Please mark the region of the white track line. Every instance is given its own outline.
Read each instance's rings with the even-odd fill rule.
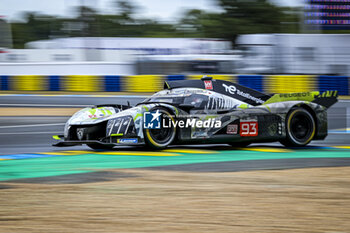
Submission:
[[[25,125],[21,125],[5,126],[0,126],[0,129],[11,128],[16,128],[31,127],[38,127],[53,126],[65,125],[65,123],[56,123],[52,124],[39,124]]]

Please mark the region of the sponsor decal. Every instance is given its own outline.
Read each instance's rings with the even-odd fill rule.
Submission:
[[[192,131],[191,138],[208,138],[208,133],[205,131],[194,131],[193,133]]]
[[[205,89],[212,90],[213,88],[212,81],[210,80],[206,80],[204,81]]]
[[[241,121],[240,124],[240,135],[241,137],[252,136],[258,136],[258,121],[254,120],[249,120],[247,121]]]
[[[222,85],[225,89],[225,91],[233,95],[235,95],[236,94],[248,99],[249,99],[259,104],[263,104],[265,102],[259,98],[253,96],[248,93],[246,93],[238,89],[233,85],[229,85],[223,84]]]
[[[236,94],[236,90],[237,90],[235,86],[233,85],[227,86],[229,85],[223,84],[222,84],[225,89],[225,91],[230,93],[231,94]]]
[[[195,118],[188,117],[184,119],[172,120],[172,119],[168,117],[164,117],[162,122],[163,124],[162,123],[163,128],[170,128],[172,127],[177,128],[175,127],[184,128],[221,128],[222,122],[219,120],[214,119],[216,118],[212,118],[205,120],[203,120]]]
[[[226,133],[229,134],[237,134],[238,132],[238,125],[236,124],[230,124],[232,125],[227,125],[227,129]]]
[[[157,111],[148,112],[144,112],[144,128],[147,129],[160,129],[161,127],[161,114],[158,109]]]
[[[181,119],[177,119],[173,116],[167,116],[161,117],[162,114],[160,114],[158,109],[157,111],[147,112],[144,113],[144,128],[147,129],[173,128],[171,127],[178,128],[221,128],[222,123],[221,121],[216,119],[217,118],[211,118],[204,120],[203,120],[189,116],[182,116],[182,118]]]
[[[117,143],[124,144],[136,144],[138,143],[138,139],[136,138],[121,138],[123,139],[119,139],[118,138]]]
[[[310,96],[311,93],[309,92],[302,92],[300,93],[292,93],[280,94],[280,97],[282,98],[286,98],[301,97],[305,97]]]

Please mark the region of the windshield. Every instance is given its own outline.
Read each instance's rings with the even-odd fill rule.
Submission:
[[[204,90],[197,88],[178,88],[174,89],[168,90],[163,90],[159,92],[156,93],[147,99],[142,102],[143,103],[169,103],[175,105],[185,104],[195,106],[193,107],[198,108],[204,106],[206,102],[207,104],[208,97],[209,96],[205,95],[206,90]]]
[[[214,92],[209,90],[197,88],[177,88],[169,90],[163,90],[156,93],[139,104],[154,103],[168,103],[176,106],[183,105],[191,105],[195,109],[206,109],[211,110],[228,109],[232,109],[240,105],[245,103],[241,101],[219,93]]]

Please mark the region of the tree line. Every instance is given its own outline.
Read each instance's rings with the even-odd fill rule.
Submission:
[[[24,21],[11,23],[12,36],[14,48],[24,48],[24,44],[31,41],[64,37],[177,37],[208,38],[219,38],[230,40],[234,44],[236,38],[239,34],[262,33],[299,33],[300,27],[299,25],[301,9],[284,7],[277,6],[266,0],[254,0],[250,1],[234,0],[215,0],[222,10],[222,11],[214,13],[196,9],[187,10],[177,22],[171,23],[166,23],[155,20],[155,19],[135,17],[137,10],[137,6],[126,0],[118,0],[114,2],[115,10],[115,14],[102,14],[91,8],[84,6],[80,6],[75,9],[77,13],[75,17],[65,18],[29,12],[24,13]]]

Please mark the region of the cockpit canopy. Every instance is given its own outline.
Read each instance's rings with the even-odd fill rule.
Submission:
[[[222,94],[207,90],[198,88],[175,88],[173,89],[166,89],[158,92],[153,95],[142,102],[143,103],[166,103],[171,104],[177,106],[184,105],[191,106],[195,109],[210,109],[214,110],[223,109],[231,109],[241,104],[245,104],[243,102],[228,96]]]

